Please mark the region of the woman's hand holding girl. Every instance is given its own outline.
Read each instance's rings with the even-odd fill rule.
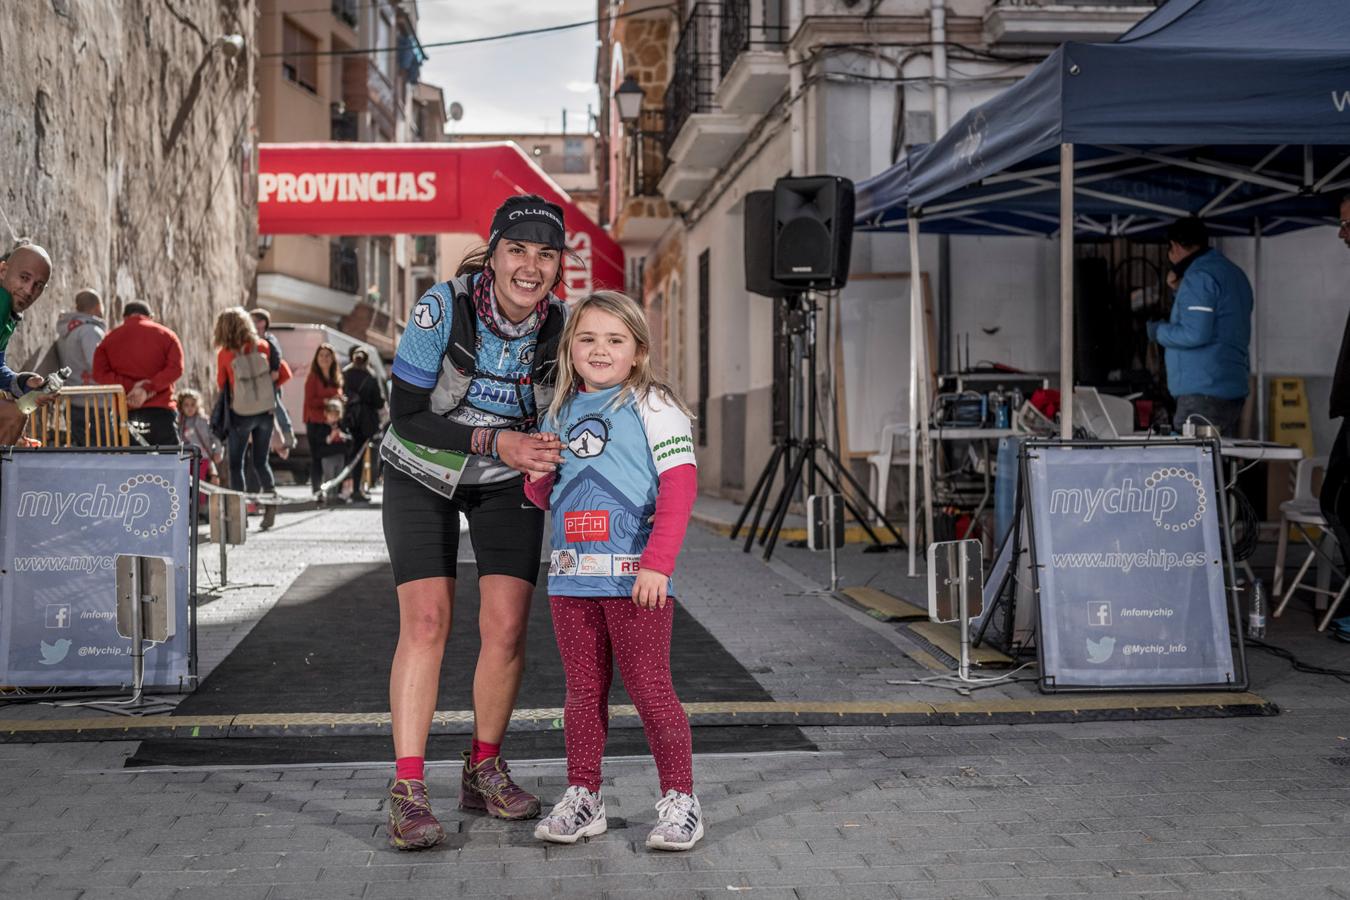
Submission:
[[[497,434],[496,449],[498,458],[509,467],[535,478],[542,477],[554,472],[562,461],[561,452],[563,445],[556,434],[542,433],[527,434],[515,431],[503,430]]]

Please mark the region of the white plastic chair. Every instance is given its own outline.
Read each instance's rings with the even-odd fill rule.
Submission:
[[[1318,499],[1312,492],[1313,473],[1326,468],[1328,459],[1324,456],[1307,458],[1298,462],[1295,475],[1294,497],[1280,504],[1281,518],[1278,540],[1273,591],[1276,596],[1281,595],[1290,526],[1297,527],[1302,538],[1309,548],[1306,557],[1273,613],[1276,617],[1280,616],[1298,589],[1334,598],[1318,626],[1319,631],[1325,630],[1336,610],[1350,589],[1350,580],[1345,580],[1338,590],[1323,589],[1303,581],[1313,561],[1319,554],[1319,548],[1308,532],[1312,528],[1321,528],[1323,546],[1334,545],[1334,539],[1327,530],[1327,523],[1321,511]]]
[[[870,493],[877,507],[884,513],[886,509],[890,471],[894,467],[906,467],[910,465],[909,447],[908,443],[910,430],[908,425],[903,423],[892,423],[883,427],[880,438],[880,452],[868,455],[870,488]]]

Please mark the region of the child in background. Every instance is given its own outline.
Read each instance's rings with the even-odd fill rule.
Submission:
[[[223,459],[224,448],[220,441],[212,434],[207,417],[202,414],[202,397],[199,391],[192,389],[182,389],[175,398],[179,414],[180,442],[186,446],[195,446],[200,450],[199,479],[214,484],[219,483],[218,465]]]
[[[660,818],[646,840],[647,848],[689,850],[705,834],[700,805],[693,792],[691,732],[671,680],[670,647],[674,609],[672,575],[696,495],[696,473],[689,412],[651,368],[649,328],[639,305],[617,292],[598,292],[579,301],[569,318],[561,340],[556,396],[540,427],[542,432],[557,432],[565,446],[560,471],[528,475],[525,491],[531,502],[552,510],[552,552],[548,578],[551,611],[566,678],[564,728],[569,788],[534,833],[541,840],[570,844],[608,829],[601,789],[601,764],[608,726],[608,700],[614,659],[640,716],[658,771],[662,796],[656,807]]]
[[[341,429],[341,423],[344,413],[344,403],[335,397],[324,401],[324,420],[329,430],[320,458],[322,483],[327,483],[337,477],[344,467],[352,436]],[[331,486],[324,499],[331,502],[338,499],[341,485]]]

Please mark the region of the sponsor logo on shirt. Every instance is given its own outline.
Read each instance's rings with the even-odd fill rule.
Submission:
[[[568,448],[578,459],[589,459],[601,456],[609,440],[609,423],[602,416],[590,415],[584,417],[568,430],[566,438]]]
[[[609,576],[611,572],[611,554],[581,554],[578,569],[576,574],[580,576]]]
[[[555,550],[551,552],[550,561],[549,575],[576,575],[578,566],[577,554],[569,550]]]
[[[639,571],[641,555],[625,555],[615,554],[612,558],[612,574],[616,577],[636,576]]]
[[[609,512],[605,510],[582,510],[563,513],[564,535],[567,542],[600,541],[608,541],[610,537]]]
[[[417,327],[426,330],[434,328],[441,322],[442,310],[440,300],[431,296],[420,301],[414,309],[412,318]]]

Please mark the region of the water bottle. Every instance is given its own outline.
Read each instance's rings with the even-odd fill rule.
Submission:
[[[1247,632],[1249,637],[1260,639],[1265,637],[1266,631],[1266,598],[1263,583],[1260,579],[1256,579],[1253,584],[1252,595],[1249,609],[1248,626]]]
[[[18,397],[16,403],[21,412],[25,414],[31,414],[36,408],[40,399],[45,396],[57,393],[64,385],[65,380],[70,377],[72,370],[68,367],[63,367],[55,373],[47,376],[41,387],[30,390]]]
[[[1003,392],[1001,384],[991,395],[991,402],[993,406],[994,420],[994,427],[998,429],[1008,429],[1010,425],[1010,419],[1009,396]]]

